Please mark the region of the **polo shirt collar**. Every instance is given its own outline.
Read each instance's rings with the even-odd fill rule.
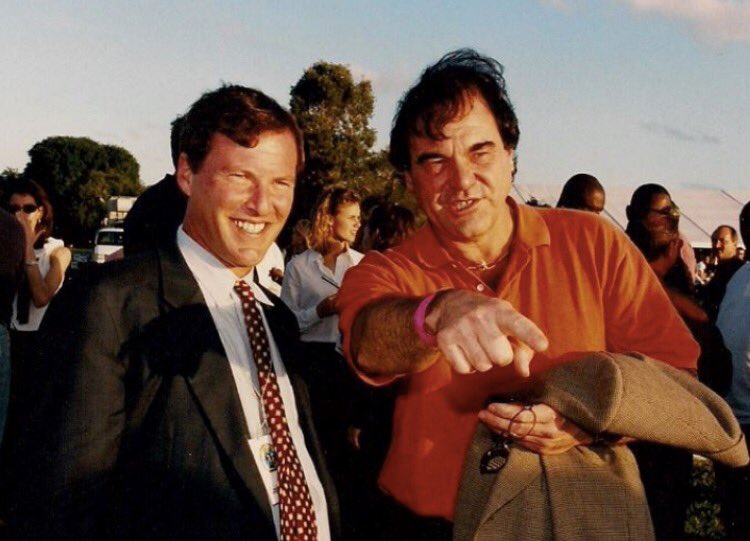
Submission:
[[[511,209],[515,225],[511,258],[521,253],[527,253],[540,246],[546,246],[550,244],[550,233],[546,223],[538,211],[525,205],[519,205],[509,196],[506,200]],[[417,231],[413,238],[416,259],[420,265],[426,268],[437,268],[451,264],[455,261],[440,243],[431,225],[428,223]]]

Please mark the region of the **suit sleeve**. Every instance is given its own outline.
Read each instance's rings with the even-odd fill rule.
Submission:
[[[47,338],[45,359],[55,380],[48,388],[37,428],[43,432],[34,438],[46,456],[30,465],[38,477],[35,486],[35,500],[31,503],[57,537],[81,539],[96,538],[96,525],[107,499],[108,482],[117,458],[125,421],[124,363],[120,356],[123,341],[116,317],[117,304],[111,287],[80,285],[57,304],[42,328]]]

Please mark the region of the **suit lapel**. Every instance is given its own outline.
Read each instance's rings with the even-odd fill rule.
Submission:
[[[226,460],[234,470],[230,475],[236,474],[250,491],[269,522],[273,525],[273,518],[265,487],[249,447],[247,425],[232,372],[219,335],[199,287],[176,246],[159,250],[159,258],[161,274],[161,291],[165,311],[174,313],[182,310],[190,313],[189,329],[195,330],[189,337],[192,353],[197,355],[194,363],[187,362],[185,366],[175,367],[177,373],[184,377],[199,408],[209,431]]]

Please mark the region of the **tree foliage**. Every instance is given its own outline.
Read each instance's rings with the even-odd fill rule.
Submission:
[[[374,100],[371,83],[365,79],[355,82],[348,66],[321,61],[308,68],[291,90],[290,108],[305,135],[306,166],[299,179],[293,215],[290,223],[301,217],[308,217],[321,190],[330,185],[345,185],[356,190],[363,196],[382,193],[392,187],[392,170],[383,151],[373,151],[375,132],[369,125],[373,110]]]
[[[47,138],[33,146],[29,151],[30,160],[25,169],[24,175],[39,182],[48,193],[55,212],[56,234],[68,242],[80,245],[88,244],[106,213],[106,203],[109,197],[116,195],[138,195],[143,188],[139,179],[139,166],[133,155],[123,148],[111,145],[103,145],[88,138],[59,136]]]

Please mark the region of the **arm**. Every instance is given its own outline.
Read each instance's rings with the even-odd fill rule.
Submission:
[[[505,366],[512,363],[520,375],[528,377],[530,361],[535,351],[544,351],[547,347],[547,339],[537,326],[519,313],[507,302],[469,291],[452,289],[438,293],[428,307],[425,319],[425,330],[437,337],[437,347],[430,347],[420,341],[414,328],[413,317],[421,299],[390,298],[374,302],[364,308],[356,317],[352,329],[351,352],[356,364],[365,372],[374,375],[393,375],[420,371],[429,367],[442,355],[455,371],[464,374],[476,371],[489,371],[494,365]]]
[[[304,286],[299,268],[300,259],[294,258],[286,267],[280,296],[282,300],[293,313],[297,319],[301,332],[305,331],[321,319],[317,311],[317,305],[309,306],[303,306],[301,297],[304,291]]]
[[[27,514],[36,517],[37,528],[49,527],[58,535],[77,539],[96,538],[95,529],[108,502],[108,487],[110,476],[116,462],[125,420],[124,362],[120,357],[122,338],[112,307],[115,303],[107,289],[81,284],[64,293],[59,302],[52,305],[45,319],[43,344],[45,365],[54,377],[47,382],[40,382],[40,418],[31,427],[23,447],[28,452],[18,459],[24,463],[13,467],[19,476],[31,476],[31,480],[22,478],[15,486],[18,492],[22,515]]]
[[[69,249],[65,247],[60,247],[52,252],[50,256],[50,268],[46,275],[43,277],[37,264],[26,264],[25,269],[32,301],[37,308],[45,306],[50,302],[57,292],[64,278],[67,269],[71,261],[71,253]],[[34,252],[32,247],[30,255],[27,246],[26,255],[26,262],[30,262],[35,260]]]

